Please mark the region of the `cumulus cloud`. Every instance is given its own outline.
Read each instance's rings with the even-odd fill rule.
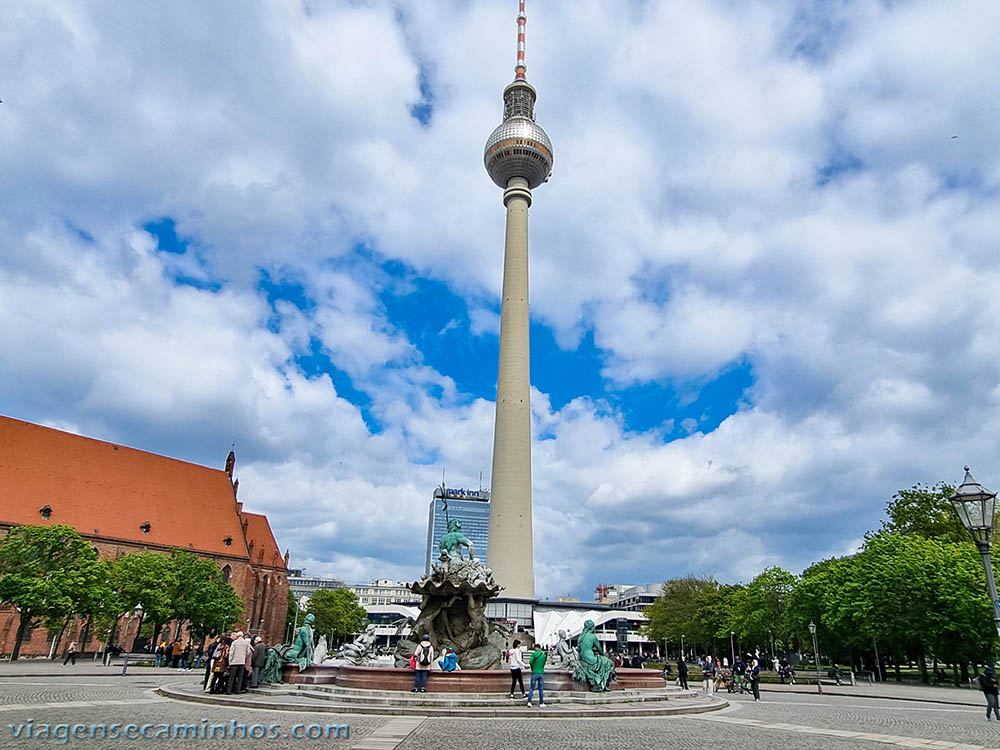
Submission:
[[[1000,423],[998,192],[1000,161],[993,137],[999,53],[990,33],[999,10],[990,2],[742,6],[719,2],[615,4],[563,0],[529,8],[528,75],[539,90],[538,119],[556,144],[554,178],[536,191],[530,215],[533,318],[566,350],[592,339],[606,393],[667,385],[691,397],[734,363],[744,363],[754,380],[714,429],[666,404],[640,430],[603,394],[582,392],[557,408],[543,391],[533,391],[536,570],[540,594],[582,593],[599,581],[648,582],[691,571],[737,580],[771,563],[798,569],[819,557],[852,548],[897,487],[954,478],[966,460],[989,485],[991,439]],[[439,336],[467,324],[472,336],[496,335],[504,224],[500,193],[481,170],[483,141],[500,119],[500,92],[512,75],[513,13],[509,2],[171,5],[170,12],[118,3],[82,6],[50,0],[14,3],[0,51],[0,348],[0,408],[8,414],[217,466],[236,440],[243,501],[268,514],[295,563],[345,578],[414,577],[422,567],[427,501],[444,468],[463,485],[490,468],[493,403],[459,387],[464,361],[432,366],[385,299],[405,295],[408,277],[434,278],[468,308],[436,328]],[[145,227],[162,216],[174,220],[184,252],[168,252]]]

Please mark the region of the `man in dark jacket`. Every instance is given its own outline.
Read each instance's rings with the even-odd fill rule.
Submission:
[[[258,686],[260,672],[266,661],[266,655],[267,647],[259,635],[255,640],[252,657],[252,669],[250,683],[250,688],[257,688]]]
[[[759,687],[760,675],[760,670],[759,661],[755,658],[748,670],[747,675],[749,679],[754,697],[754,701],[759,701],[760,699]]]
[[[990,666],[985,668],[984,672],[979,678],[980,689],[984,692],[987,704],[986,718],[990,721],[990,713],[993,712],[995,718],[1000,719],[1000,713],[998,713],[998,682],[994,668]]]
[[[682,658],[678,658],[677,662],[678,676],[679,683],[681,688],[687,690],[688,686],[687,678],[688,676],[688,669],[686,661]]]

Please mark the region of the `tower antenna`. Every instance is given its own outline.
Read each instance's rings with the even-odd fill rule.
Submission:
[[[525,43],[525,29],[526,23],[525,0],[519,0],[519,10],[517,18],[517,57],[515,69],[516,80],[526,80]]]

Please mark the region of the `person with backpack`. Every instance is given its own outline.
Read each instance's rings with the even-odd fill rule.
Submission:
[[[995,718],[1000,719],[1000,712],[998,712],[998,681],[993,667],[988,665],[978,679],[980,688],[983,692],[987,703],[986,718],[990,721],[990,713],[993,712]]]
[[[529,659],[529,663],[531,668],[531,674],[526,706],[531,708],[533,694],[536,686],[538,690],[539,702],[539,707],[545,707],[544,700],[544,668],[547,657],[546,651],[540,645],[536,643],[535,648]]]
[[[434,649],[427,635],[421,636],[421,640],[413,654],[415,661],[415,673],[414,686],[411,692],[426,692],[428,674],[434,659]]]

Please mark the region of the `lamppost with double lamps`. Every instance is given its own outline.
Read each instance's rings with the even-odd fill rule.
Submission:
[[[814,621],[810,621],[808,628],[812,636],[817,676],[817,684],[818,692],[822,693],[820,669],[820,662],[817,639],[817,627]]]
[[[969,466],[964,466],[965,477],[963,482],[949,499],[962,524],[970,534],[982,558],[995,622],[998,634],[1000,636],[1000,603],[990,557],[990,545],[994,522],[997,493],[990,491],[975,480],[970,473]]]

